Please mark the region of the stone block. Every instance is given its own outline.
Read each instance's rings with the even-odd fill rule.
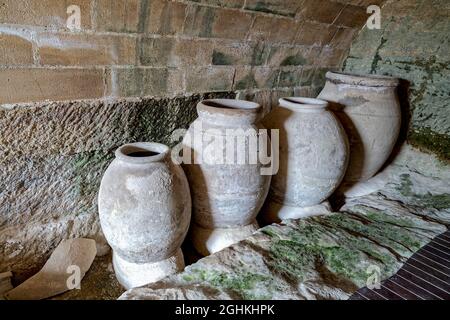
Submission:
[[[107,95],[111,97],[130,97],[153,96],[161,97],[167,95],[172,96],[184,92],[184,73],[181,69],[165,68],[114,68],[111,70],[107,80]]]
[[[153,34],[172,35],[181,34],[183,30],[184,22],[186,15],[187,5],[182,3],[165,0],[151,0],[148,5],[146,14],[141,18],[145,21],[143,28],[145,32]]]
[[[258,89],[261,88],[273,88],[277,86],[278,80],[279,70],[278,68],[262,67],[241,67],[236,69],[236,73],[234,86],[234,90]]]
[[[233,67],[222,67],[217,66],[213,67],[204,67],[190,68],[186,70],[186,92],[197,92],[220,91],[227,91],[231,90],[234,75],[235,71]]]
[[[140,64],[147,66],[167,66],[171,67],[205,65],[210,65],[211,63],[214,42],[210,40],[197,40],[178,38],[180,39],[168,38],[143,38],[140,45]]]
[[[261,65],[265,63],[269,51],[267,46],[258,42],[247,42],[229,41],[219,40],[214,42],[214,47],[212,59],[212,65]]]
[[[184,29],[184,33],[190,36],[222,38],[231,39],[244,39],[251,25],[253,18],[251,14],[235,10],[193,5],[188,7],[187,15]]]
[[[297,17],[303,19],[320,22],[323,23],[332,24],[335,20],[345,5],[341,3],[329,0],[305,0],[304,3],[298,12]]]
[[[301,45],[316,45],[321,46],[329,44],[331,40],[332,40],[338,29],[336,26],[327,24],[319,23],[315,22],[305,21],[299,28],[294,43]]]
[[[136,47],[137,37],[131,36],[105,36],[82,34],[74,34],[42,33],[36,36],[36,40],[39,50],[40,63],[44,65],[61,66],[82,66],[105,65],[134,65],[136,62]]]
[[[339,26],[343,26],[355,28],[361,28],[367,21],[370,15],[366,12],[366,8],[364,7],[349,5],[347,5],[341,12],[338,17],[334,23]]]
[[[141,4],[142,0],[97,0],[95,10],[95,24],[96,30],[101,31],[124,32],[137,32],[139,29],[139,23],[141,15]]]
[[[0,104],[5,104],[23,102],[51,100],[66,100],[81,99],[98,98],[102,97],[104,92],[103,75],[103,70],[97,69],[54,69],[32,68],[18,68],[14,69],[5,69],[0,72],[0,82],[2,85],[0,88]]]
[[[249,39],[251,40],[266,41],[274,43],[292,43],[296,35],[299,25],[297,21],[290,19],[284,18],[280,18],[268,16],[257,16],[253,24],[249,33]]]
[[[33,64],[33,54],[32,43],[28,39],[15,35],[10,34],[0,33],[0,65],[28,65]]]
[[[27,25],[43,27],[54,30],[67,30],[67,19],[71,16],[67,12],[68,7],[72,5],[76,5],[80,8],[81,28],[83,30],[92,29],[91,12],[91,4],[92,0],[51,0],[29,1],[3,0],[0,6],[0,23]]]

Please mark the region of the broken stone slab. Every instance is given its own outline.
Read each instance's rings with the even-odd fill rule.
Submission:
[[[185,271],[148,286],[127,291],[119,299],[224,299],[347,299],[357,290],[376,278],[381,282],[396,273],[410,256],[438,235],[446,231],[450,220],[450,167],[437,161],[434,156],[422,154],[407,146],[394,165],[390,180],[382,189],[369,195],[348,200],[338,213],[296,220],[289,220],[263,228],[247,239],[187,267]]]
[[[79,239],[75,239],[63,240],[54,251],[43,267],[38,273],[15,288],[5,294],[6,299],[11,300],[38,300],[48,298],[72,289],[79,287],[81,280],[89,269],[96,255],[96,244],[94,240],[77,238]]]

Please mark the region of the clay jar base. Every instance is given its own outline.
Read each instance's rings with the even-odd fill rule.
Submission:
[[[113,265],[118,282],[126,289],[130,289],[143,286],[160,280],[168,276],[182,271],[185,266],[183,254],[180,248],[178,249],[175,255],[162,261],[150,263],[145,263],[141,264],[128,262],[114,252],[113,253]]]
[[[307,217],[312,216],[323,215],[332,213],[332,209],[328,199],[320,204],[308,207],[298,207],[290,206],[273,201],[269,201],[264,207],[261,215],[263,220],[265,224],[278,223],[284,220],[291,219],[298,219]]]
[[[260,228],[256,220],[254,223],[244,226],[232,228],[224,228],[208,229],[201,227],[195,223],[192,223],[190,235],[193,245],[196,251],[203,256],[207,256],[223,249],[245,239],[250,236]]]

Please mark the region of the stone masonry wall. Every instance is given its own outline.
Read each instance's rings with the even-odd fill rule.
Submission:
[[[386,3],[382,10],[381,30],[364,29],[352,46],[350,54],[346,62],[345,70],[352,72],[381,74],[399,77],[407,81],[402,89],[402,96],[405,107],[404,113],[410,112],[409,126],[408,139],[413,145],[438,154],[444,161],[450,161],[450,7],[450,2],[446,0],[391,0]]]
[[[250,89],[293,88],[317,89],[322,83],[324,70],[338,68],[345,57],[352,38],[366,21],[366,5],[383,2],[379,0],[227,0],[170,1],[166,0],[5,0],[0,3],[0,104],[50,100],[67,100],[112,97],[163,96],[177,94]],[[81,31],[70,31],[67,27],[68,14],[67,9],[72,4],[80,7]]]
[[[74,237],[89,237],[98,240],[100,250],[104,242],[98,222],[96,198],[100,180],[113,155],[114,149],[124,143],[142,140],[169,143],[172,131],[189,125],[196,118],[195,106],[198,101],[207,97],[236,97],[261,101],[267,109],[276,102],[279,96],[297,94],[313,96],[323,87],[325,70],[340,69],[353,39],[365,23],[367,5],[383,1],[353,0],[203,0],[191,1],[143,0],[2,0],[0,7],[0,272],[12,270],[18,283],[38,270],[61,240]],[[66,29],[67,7],[73,4],[81,9],[81,30],[74,32]]]

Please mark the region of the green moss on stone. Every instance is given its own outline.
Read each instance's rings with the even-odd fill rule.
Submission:
[[[423,194],[418,194],[414,193],[412,189],[413,183],[412,183],[408,174],[404,174],[400,176],[401,182],[399,186],[397,186],[397,190],[404,196],[412,199],[416,205],[419,205],[423,207],[430,208],[434,208],[439,210],[446,209],[450,209],[450,194],[446,193],[440,194],[433,194],[429,193]]]
[[[379,53],[380,51],[386,43],[387,41],[388,40],[381,37],[380,43],[377,48],[373,59],[372,62],[370,74],[375,74],[377,70],[378,66],[378,64],[382,59]]]
[[[299,54],[298,54],[291,56],[287,57],[282,61],[280,65],[283,66],[292,66],[305,65],[307,62],[305,58],[301,55]]]
[[[242,90],[250,88],[254,88],[257,87],[257,84],[253,74],[249,74],[237,82],[235,88],[238,90]]]
[[[411,130],[408,136],[408,142],[412,145],[422,150],[434,153],[443,161],[450,164],[450,136],[444,134],[440,134],[435,132],[429,128],[417,128],[412,130]]]
[[[88,208],[92,205],[92,201],[95,197],[99,189],[101,178],[109,163],[113,160],[114,156],[113,151],[95,151],[91,152],[86,152],[77,154],[72,164],[74,179],[74,189],[76,193],[77,200],[80,204],[84,204]]]
[[[240,270],[234,274],[210,270],[194,269],[189,276],[184,276],[183,280],[190,281],[197,281],[206,282],[216,288],[224,290],[230,290],[238,294],[243,300],[266,299],[270,299],[270,296],[267,292],[262,295],[258,294],[259,291],[257,287],[262,283],[266,289],[270,288],[271,278],[265,275],[250,272],[246,270]]]
[[[233,65],[234,62],[232,57],[229,56],[221,52],[215,50],[213,51],[212,64],[215,65]]]

